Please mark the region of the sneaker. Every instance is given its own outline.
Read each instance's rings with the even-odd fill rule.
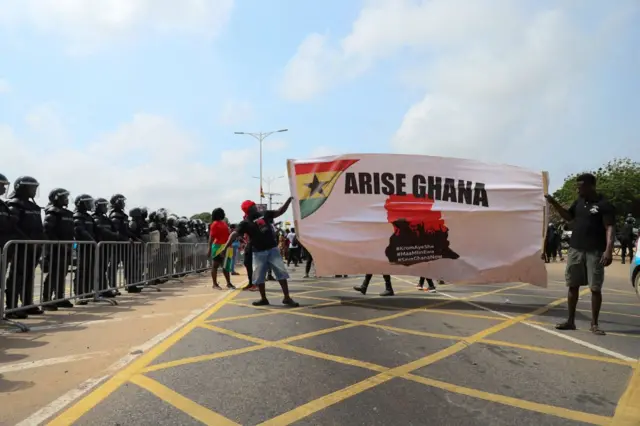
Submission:
[[[257,301],[255,301],[251,304],[254,306],[266,306],[270,305],[269,301],[266,299],[261,299]]]
[[[426,288],[428,289],[424,290],[425,292],[430,293],[437,293],[437,289],[435,288]]]
[[[305,278],[310,278],[308,274],[306,274],[302,277]]]
[[[380,292],[380,296],[385,297],[390,296],[394,296],[394,292],[391,290],[386,290],[381,293]]]
[[[234,285],[229,283],[230,284],[227,284],[226,288],[230,290],[234,290],[237,288]]]

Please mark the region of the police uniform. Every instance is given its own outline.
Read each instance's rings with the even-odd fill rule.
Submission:
[[[88,294],[94,291],[93,284],[93,280],[95,260],[95,247],[93,244],[86,243],[77,245],[77,267],[74,284],[76,295],[83,295]],[[89,212],[77,208],[73,215],[75,240],[85,242],[96,242],[96,225],[93,218]]]
[[[41,247],[28,244],[18,244],[9,259],[11,263],[8,277],[6,281],[6,300],[7,308],[16,308],[20,297],[24,306],[33,305],[35,267],[42,253]],[[11,215],[17,218],[16,227],[19,231],[15,239],[28,240],[43,240],[45,237],[41,215],[41,208],[31,200],[24,197],[13,197],[7,203]],[[24,311],[28,315],[36,315],[41,314],[42,310],[35,306]]]
[[[62,302],[65,298],[66,277],[68,273],[69,267],[72,263],[72,254],[73,244],[69,243],[58,243],[61,241],[74,241],[74,232],[73,213],[67,208],[50,205],[45,210],[44,229],[46,236],[52,243],[45,246],[44,267],[45,271],[48,272],[43,285],[43,301],[50,301],[53,294],[53,300],[60,300],[53,306],[64,307],[74,306],[69,302]]]
[[[109,242],[118,241],[119,235],[115,230],[111,221],[106,214],[108,202],[104,199],[100,198],[96,200],[95,211],[93,215],[94,227],[96,239],[97,243],[104,242]],[[111,247],[103,245],[99,246],[98,259],[98,269],[99,273],[98,280],[98,287],[103,297],[111,297],[115,293],[103,291],[110,287],[115,290],[117,283],[115,281],[110,281],[106,278],[112,279],[112,276],[107,277],[110,266],[114,261],[115,250]]]

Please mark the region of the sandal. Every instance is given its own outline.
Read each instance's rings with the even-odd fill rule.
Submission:
[[[567,322],[563,322],[563,323],[558,324],[554,327],[558,330],[576,330],[576,328],[575,324]]]
[[[600,335],[602,336],[607,334],[604,331],[600,329],[598,325],[591,325],[590,331],[594,334],[596,335]]]

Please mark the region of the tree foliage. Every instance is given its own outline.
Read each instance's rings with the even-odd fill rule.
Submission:
[[[553,197],[566,207],[570,206],[577,197],[576,177],[583,173],[588,172],[594,174],[597,179],[597,190],[605,196],[615,207],[617,219],[620,223],[630,213],[636,218],[640,217],[640,163],[627,158],[613,160],[596,170],[584,171],[570,175],[566,178],[562,187],[553,193]],[[551,209],[552,213],[551,217],[552,221],[559,221],[557,214]]]
[[[200,219],[204,221],[206,223],[211,223],[212,219],[211,214],[210,212],[203,212],[201,213],[195,214],[191,216],[191,219]]]

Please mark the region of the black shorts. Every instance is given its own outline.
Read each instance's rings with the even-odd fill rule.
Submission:
[[[222,264],[224,261],[224,257],[221,253],[213,258],[213,262],[217,264]]]

